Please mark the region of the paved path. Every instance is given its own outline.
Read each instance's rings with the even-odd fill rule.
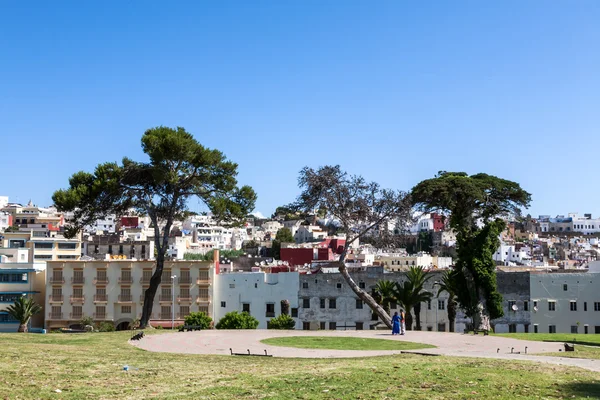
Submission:
[[[209,330],[198,332],[183,332],[149,335],[137,342],[132,342],[133,345],[149,351],[175,353],[229,355],[232,348],[234,353],[246,353],[248,349],[252,354],[264,354],[264,350],[276,357],[317,358],[344,358],[374,356],[398,354],[402,352],[411,352],[464,357],[488,358],[514,360],[526,360],[561,365],[574,366],[600,372],[600,360],[593,360],[530,355],[534,353],[558,352],[562,347],[562,343],[527,341],[497,336],[467,335],[455,333],[425,332],[410,331],[404,336],[394,336],[384,331],[294,331],[258,330]],[[407,351],[369,351],[310,349],[301,349],[266,345],[259,342],[266,338],[288,336],[322,336],[373,338],[424,343],[437,346],[438,348]]]

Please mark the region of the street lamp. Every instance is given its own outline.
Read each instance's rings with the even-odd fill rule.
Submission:
[[[438,304],[437,303],[435,310],[436,308],[436,331],[439,331],[438,318],[439,300],[439,298],[437,298]],[[437,281],[435,281],[433,285],[434,289],[435,287],[435,286],[439,285],[439,282]]]
[[[172,281],[172,330],[174,330],[174,323],[175,297],[175,287],[174,287],[176,275],[172,275],[171,277]]]

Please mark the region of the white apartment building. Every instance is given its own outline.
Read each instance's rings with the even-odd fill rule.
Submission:
[[[40,264],[55,260],[77,260],[81,257],[82,251],[80,236],[72,239],[67,239],[55,232],[49,231],[45,228],[41,228],[37,230],[28,227],[27,229],[14,232],[5,233],[4,238],[3,247],[12,248],[27,248],[31,250],[30,256],[34,263]]]
[[[0,210],[9,204],[9,197],[7,196],[0,196]]]
[[[216,324],[226,313],[233,311],[248,312],[259,321],[258,329],[267,329],[267,323],[270,319],[281,315],[281,300],[288,300],[290,304],[290,315],[297,319],[298,301],[299,277],[298,272],[285,272],[275,273],[254,272],[250,273],[225,273],[215,276],[214,305],[214,319]],[[297,321],[296,328],[300,328],[301,324]]]
[[[505,265],[513,264],[526,265],[531,265],[532,258],[526,249],[516,250],[514,245],[502,244],[501,245],[493,256],[494,261],[500,262]]]
[[[127,329],[130,323],[141,317],[145,291],[148,287],[152,275],[155,269],[155,261],[113,260],[109,261],[48,261],[46,284],[46,328],[51,329],[74,326],[85,316],[92,317],[96,322],[109,321],[115,324],[117,329]],[[175,326],[182,324],[185,316],[194,311],[203,311],[212,316],[212,283],[214,275],[214,262],[183,261],[165,262],[161,283],[154,300],[152,316],[150,322],[153,327],[159,325],[171,327],[171,320],[175,319]]]
[[[427,253],[422,252],[413,255],[401,254],[382,254],[376,257],[376,261],[388,271],[406,271],[409,267],[414,266],[425,268],[437,268],[442,269],[449,268],[452,264],[452,258],[448,257],[432,256]]]
[[[300,225],[297,229],[294,235],[295,242],[299,244],[299,243],[303,243],[323,240],[327,238],[327,232],[322,229],[321,227],[312,225],[307,226],[305,225]]]
[[[0,232],[2,232],[11,225],[12,217],[10,213],[2,211],[0,211]]]
[[[89,226],[85,228],[85,232],[91,233],[102,232],[114,233],[116,230],[116,226],[118,222],[116,215],[112,214],[100,219],[96,220],[94,224]]]
[[[584,216],[580,216],[576,213],[572,213],[568,216],[572,218],[572,225],[571,230],[575,232],[579,232],[585,235],[592,234],[600,232],[600,218],[592,218],[591,214],[585,214]]]

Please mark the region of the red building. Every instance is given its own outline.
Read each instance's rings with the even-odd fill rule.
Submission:
[[[434,232],[439,232],[444,231],[445,225],[445,217],[442,215],[435,213],[431,213],[431,217],[433,221],[433,228]]]
[[[315,259],[314,254],[314,248],[280,248],[280,257],[281,261],[287,261],[290,266],[297,266],[311,263]]]

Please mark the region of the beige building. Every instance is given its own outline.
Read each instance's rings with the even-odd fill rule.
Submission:
[[[68,239],[57,233],[45,230],[39,231],[30,229],[4,233],[4,238],[3,247],[10,248],[29,248],[30,262],[39,263],[44,263],[48,261],[67,260],[79,260],[82,254],[81,240],[79,236],[72,239]]]
[[[416,266],[424,268],[442,269],[449,268],[452,264],[452,257],[446,257],[432,256],[426,253],[420,253],[413,255],[389,254],[385,254],[377,257],[375,264],[383,266],[388,271],[398,272],[407,270],[412,266]]]
[[[127,329],[130,323],[141,318],[145,292],[155,268],[155,261],[112,260],[108,261],[52,261],[47,263],[46,297],[46,328],[53,329],[76,325],[84,317],[91,317],[97,322],[108,321],[113,323],[118,330]],[[165,262],[161,284],[156,293],[150,322],[152,326],[162,325],[169,328],[173,318],[176,326],[183,323],[183,318],[191,312],[203,311],[211,315],[212,284],[214,275],[214,262],[184,261]]]

